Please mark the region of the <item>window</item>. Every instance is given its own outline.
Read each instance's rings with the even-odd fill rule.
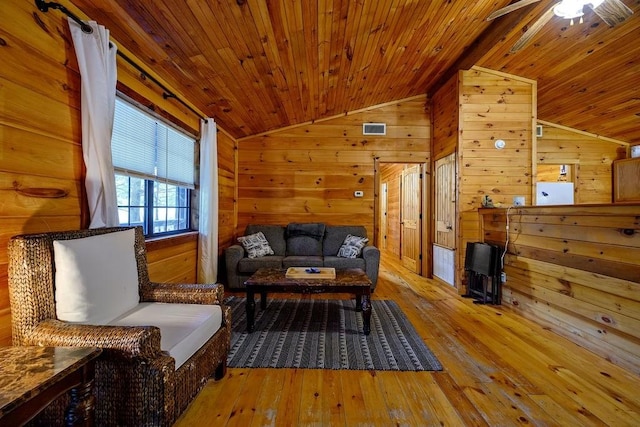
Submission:
[[[194,138],[118,97],[116,101],[112,142],[112,152],[115,171],[116,188],[120,225],[143,226],[146,236],[153,236],[190,230],[190,192],[194,187],[195,138]]]

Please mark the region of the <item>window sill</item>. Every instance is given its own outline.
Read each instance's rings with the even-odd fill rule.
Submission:
[[[198,237],[198,231],[189,231],[183,233],[166,236],[156,237],[149,238],[145,240],[147,251],[156,250],[174,246],[181,244],[190,242],[197,241]]]

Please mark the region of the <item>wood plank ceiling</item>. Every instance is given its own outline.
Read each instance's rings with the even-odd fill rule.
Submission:
[[[611,29],[592,13],[585,13],[585,23],[569,27],[559,18],[553,18],[528,47],[515,54],[507,54],[522,29],[554,3],[545,0],[522,11],[524,18],[506,26],[511,14],[490,23],[484,20],[490,12],[508,4],[510,0],[446,1],[401,0],[221,0],[204,2],[199,0],[72,0],[86,15],[109,28],[113,38],[208,116],[213,116],[221,127],[237,138],[328,117],[433,91],[442,77],[457,60],[471,58],[478,65],[539,80],[539,118],[633,143],[640,143],[640,0],[622,0],[636,12],[628,21]],[[501,40],[487,44],[473,41],[500,25]]]

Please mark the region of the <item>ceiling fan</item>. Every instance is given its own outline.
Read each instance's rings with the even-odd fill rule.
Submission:
[[[573,19],[578,18],[582,21],[583,10],[586,5],[594,11],[605,23],[612,27],[625,21],[628,17],[632,15],[633,11],[620,0],[562,0],[552,6],[526,30],[522,36],[512,47],[510,52],[513,53],[519,50],[529,42],[554,15],[562,18],[571,20],[571,25],[573,25]],[[529,5],[541,1],[539,0],[519,0],[490,14],[486,19],[489,21]]]

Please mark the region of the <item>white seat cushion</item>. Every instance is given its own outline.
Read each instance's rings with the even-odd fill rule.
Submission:
[[[109,325],[122,326],[155,326],[160,328],[161,334],[161,349],[175,359],[176,370],[181,366],[216,333],[222,324],[222,311],[219,305],[178,304],[158,303],[141,303],[128,312],[108,323]]]
[[[58,320],[90,324],[105,324],[136,306],[139,301],[138,274],[134,248],[135,232],[133,228],[123,231],[102,234],[78,239],[53,241],[55,268],[55,289],[56,315]]]

